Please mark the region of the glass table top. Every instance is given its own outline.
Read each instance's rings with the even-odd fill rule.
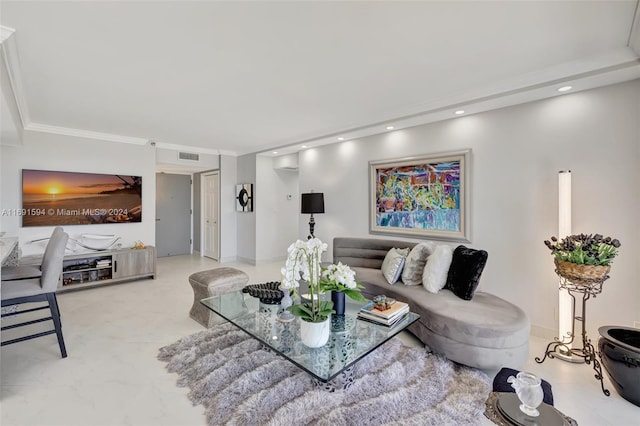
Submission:
[[[322,382],[330,381],[419,319],[419,315],[411,312],[393,328],[381,326],[357,319],[356,315],[363,304],[347,299],[345,316],[331,316],[331,331],[328,343],[320,348],[309,348],[303,344],[300,338],[300,318],[287,322],[279,321],[277,315],[280,310],[280,305],[261,304],[259,299],[239,291],[201,300],[202,304],[258,340],[263,344]]]

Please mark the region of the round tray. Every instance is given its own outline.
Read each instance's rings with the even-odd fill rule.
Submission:
[[[521,425],[560,426],[565,426],[564,417],[553,407],[547,404],[543,403],[537,408],[540,413],[539,417],[532,417],[525,414],[519,409],[520,401],[515,393],[501,393],[496,404],[499,411],[505,418],[516,425]]]

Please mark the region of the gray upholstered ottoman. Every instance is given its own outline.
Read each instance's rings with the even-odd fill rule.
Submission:
[[[247,284],[249,277],[246,273],[237,269],[229,267],[223,267],[214,269],[197,272],[189,276],[189,281],[193,289],[194,295],[194,301],[189,316],[207,328],[220,323],[225,322],[225,320],[200,303],[202,299],[241,290]],[[238,303],[243,303],[239,299]]]

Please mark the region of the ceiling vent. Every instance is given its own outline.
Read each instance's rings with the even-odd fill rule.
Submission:
[[[179,159],[182,160],[186,160],[199,161],[199,154],[193,153],[179,152]]]

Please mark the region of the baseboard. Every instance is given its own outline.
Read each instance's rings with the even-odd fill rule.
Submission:
[[[238,256],[236,259],[239,262],[246,263],[250,265],[254,266],[256,265],[256,261],[255,259],[251,259]]]
[[[286,256],[282,256],[266,259],[261,259],[257,262],[255,259],[251,259],[237,256],[231,257],[221,258],[217,261],[220,263],[225,263],[238,262],[245,263],[250,265],[255,266],[259,263],[269,263],[279,261],[283,261],[283,267],[286,260]]]
[[[284,267],[284,263],[286,262],[287,256],[280,256],[276,257],[263,259],[259,259],[257,263],[265,263],[282,262]]]
[[[558,333],[558,330],[554,329],[545,328],[540,326],[532,325],[531,327],[530,334],[533,336],[542,338],[550,341],[557,337]]]

